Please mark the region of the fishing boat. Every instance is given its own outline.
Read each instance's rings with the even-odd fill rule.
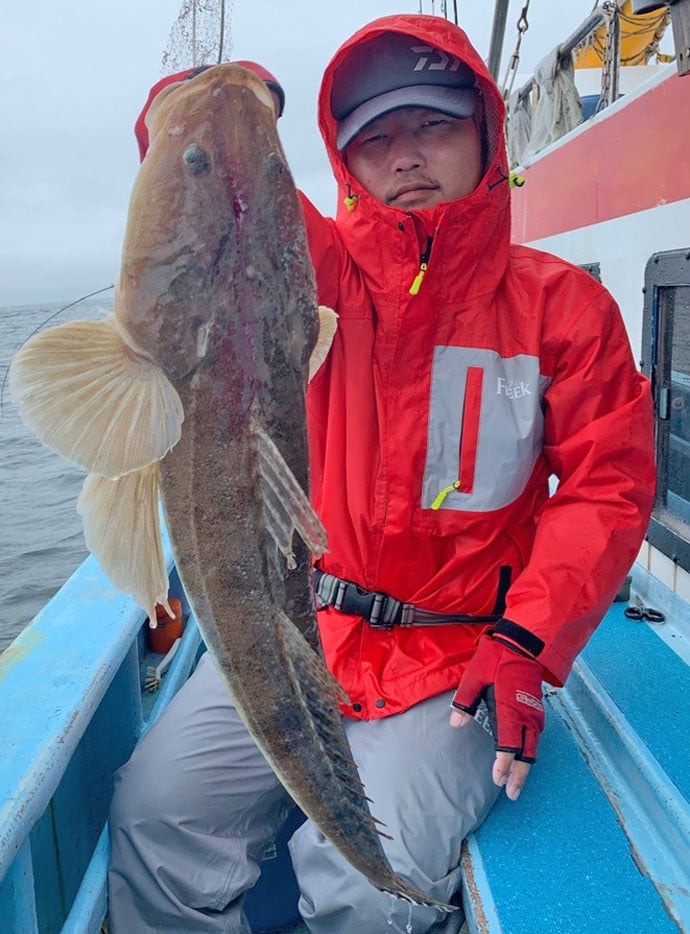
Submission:
[[[518,21],[517,42],[505,80],[512,173],[513,240],[546,249],[588,270],[605,284],[619,303],[639,365],[653,383],[659,487],[647,538],[622,590],[578,660],[564,688],[547,691],[547,723],[539,759],[518,805],[501,799],[483,825],[462,844],[463,900],[468,932],[487,934],[566,934],[593,930],[652,934],[690,930],[690,350],[690,159],[686,133],[690,116],[690,0],[600,2],[575,33],[554,47],[527,81],[518,81],[520,41],[528,27],[528,0]],[[203,648],[166,540],[165,553],[178,617],[153,639],[141,609],[115,589],[90,556],[0,658],[0,702],[3,745],[0,763],[0,930],[5,934],[99,932],[107,918],[108,809],[113,776],[189,674]],[[300,930],[296,887],[284,844],[301,815],[295,813],[262,865],[262,877],[247,899],[247,915],[255,932]],[[497,78],[509,3],[496,0],[489,64]],[[673,34],[673,52],[659,51],[667,29]]]

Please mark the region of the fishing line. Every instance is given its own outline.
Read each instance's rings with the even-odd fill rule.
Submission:
[[[66,305],[50,315],[34,329],[20,345],[15,353],[23,347],[26,343],[30,339],[47,325],[53,319],[67,310],[92,297],[115,288],[113,284],[82,296]],[[5,369],[0,392],[0,418],[4,417],[4,394],[11,364],[11,360]]]

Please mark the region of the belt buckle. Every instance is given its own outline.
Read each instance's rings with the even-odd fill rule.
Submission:
[[[336,610],[365,618],[371,627],[377,629],[388,629],[392,627],[392,622],[387,622],[385,611],[388,598],[385,594],[379,592],[363,591],[357,585],[344,581],[340,581],[337,588],[333,604]]]
[[[388,630],[392,628],[394,624],[392,620],[387,619],[388,614],[386,612],[390,598],[385,594],[376,591],[373,595],[373,599],[370,611],[366,618],[371,628],[381,630]]]

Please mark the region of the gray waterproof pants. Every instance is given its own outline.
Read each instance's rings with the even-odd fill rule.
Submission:
[[[196,671],[116,776],[110,827],[112,854],[109,882],[111,934],[175,934],[212,932],[250,934],[242,909],[242,897],[256,882],[262,857],[291,808],[291,801],[254,743],[234,707],[228,691],[206,653]],[[494,755],[492,738],[476,720],[459,730],[448,726],[450,696],[446,694],[425,701],[404,713],[371,722],[345,720],[347,735],[375,815],[394,839],[382,841],[393,868],[436,899],[448,902],[459,887],[460,841],[485,818],[499,792],[490,779]],[[389,934],[406,931],[451,934],[458,930],[461,914],[444,915],[432,909],[412,906],[375,889],[340,856],[309,820],[294,833],[289,849],[301,892],[300,911],[309,930],[315,934]]]

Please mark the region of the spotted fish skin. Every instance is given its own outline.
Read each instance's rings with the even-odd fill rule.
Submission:
[[[314,607],[311,562],[327,548],[326,534],[310,504],[305,395],[310,361],[319,336],[319,315],[300,203],[278,139],[270,91],[252,73],[233,65],[218,65],[161,92],[147,114],[150,145],[133,188],[113,318],[52,329],[29,342],[13,364],[10,389],[24,416],[44,442],[90,471],[79,502],[87,543],[117,587],[131,593],[155,620],[154,603],[166,601],[167,575],[162,554],[157,504],[160,494],[177,568],[203,636],[253,738],[294,800],[348,861],[380,889],[417,903],[452,910],[426,896],[391,870],[338,713],[344,693],[322,662]]]

